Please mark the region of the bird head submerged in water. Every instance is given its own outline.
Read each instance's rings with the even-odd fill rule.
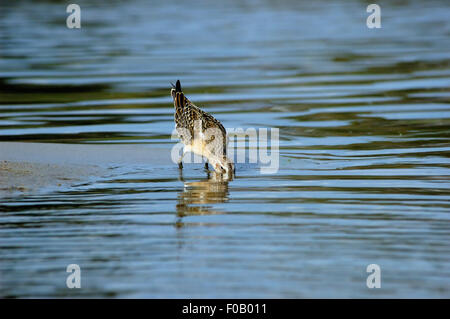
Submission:
[[[175,108],[175,119],[176,129],[180,138],[184,145],[183,154],[178,162],[180,168],[182,168],[182,159],[185,153],[190,152],[206,157],[207,161],[212,165],[216,172],[225,173],[230,174],[234,172],[234,164],[228,158],[226,153],[227,141],[227,134],[225,129],[221,123],[208,113],[203,111],[187,99],[182,91],[180,82],[178,79],[175,86],[172,83],[171,95],[173,99]]]

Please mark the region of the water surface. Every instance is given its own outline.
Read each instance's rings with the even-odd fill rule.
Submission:
[[[322,297],[450,297],[450,183],[450,89],[450,8],[447,1],[382,1],[382,29],[366,28],[366,2],[349,0],[344,3],[285,1],[176,2],[135,0],[131,1],[78,1],[82,11],[82,29],[66,29],[65,1],[11,1],[0,4],[0,142],[58,143],[101,146],[108,145],[166,149],[172,148],[173,110],[168,83],[180,79],[189,98],[219,119],[228,128],[280,128],[280,169],[276,174],[262,175],[257,165],[238,164],[236,177],[230,182],[207,176],[201,164],[186,165],[182,177],[172,162],[135,161],[132,152],[114,165],[104,164],[109,173],[99,178],[63,188],[10,194],[0,200],[0,297],[273,297],[277,298]],[[82,289],[66,288],[67,264],[78,263],[82,270]],[[382,289],[366,288],[366,266],[375,263],[382,269]]]

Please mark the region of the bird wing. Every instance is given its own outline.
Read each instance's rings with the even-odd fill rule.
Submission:
[[[174,114],[175,119],[176,127],[181,140],[186,144],[190,144],[190,142],[194,135],[193,126],[189,125],[190,121],[187,115],[191,113],[187,105],[187,99],[182,92],[176,92],[174,97],[175,115]],[[183,132],[183,129],[188,129],[190,137],[186,135],[187,132]]]
[[[216,128],[220,130],[221,136],[224,144],[222,149],[226,150],[226,131],[222,124],[210,114],[201,110],[188,99],[181,90],[181,86],[178,80],[175,87],[174,101],[175,111],[175,117],[176,127],[181,140],[187,145],[191,144],[193,138],[197,135],[200,135],[204,139],[204,133],[210,128]],[[207,145],[216,138],[212,136],[205,141]],[[188,129],[190,136],[185,135],[182,129]],[[196,121],[201,121],[201,128],[196,126],[199,122]]]

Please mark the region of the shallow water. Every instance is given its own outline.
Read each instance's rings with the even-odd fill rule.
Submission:
[[[168,149],[172,148],[173,108],[169,94],[170,82],[180,79],[189,98],[217,117],[228,128],[280,128],[280,170],[275,174],[263,175],[256,164],[237,164],[237,175],[232,181],[209,180],[201,164],[186,164],[182,178],[175,164],[127,161],[109,167],[109,175],[61,189],[11,195],[0,202],[0,296],[15,297],[335,297],[450,297],[450,183],[450,89],[450,8],[447,1],[381,1],[382,29],[366,28],[366,3],[357,0],[334,5],[324,1],[304,2],[296,1],[204,2],[132,1],[77,2],[82,8],[82,29],[66,29],[65,1],[12,1],[0,4],[0,141],[82,144],[131,144]],[[66,265],[78,263],[82,271],[82,289],[66,288]],[[382,268],[382,288],[368,290],[366,266],[375,263]]]

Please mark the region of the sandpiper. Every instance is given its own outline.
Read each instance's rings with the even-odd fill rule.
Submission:
[[[186,152],[192,152],[206,158],[205,168],[208,169],[208,162],[212,165],[216,172],[230,174],[234,172],[234,165],[228,158],[226,154],[227,138],[226,130],[220,122],[208,113],[203,111],[189,100],[182,91],[180,82],[178,79],[175,86],[172,83],[171,95],[173,99],[175,108],[175,126],[179,136],[184,145],[182,155],[178,161],[179,168],[183,169],[182,160]]]

